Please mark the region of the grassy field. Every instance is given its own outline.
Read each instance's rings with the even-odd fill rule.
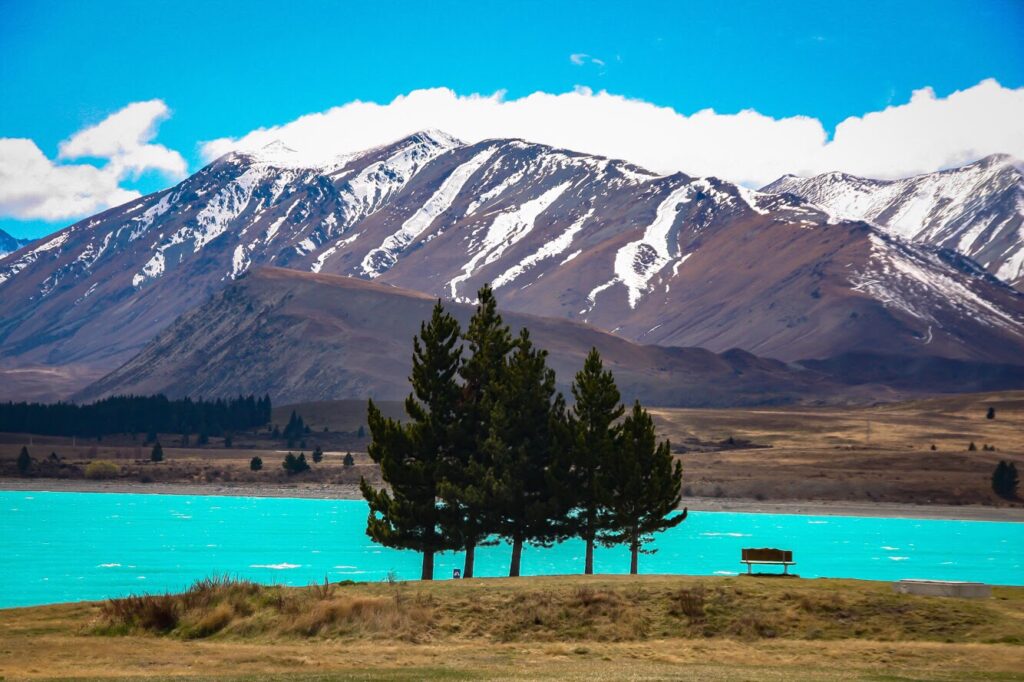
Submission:
[[[888,583],[746,577],[731,578],[576,576],[561,577],[313,586],[306,588],[265,587],[243,582],[205,582],[178,596],[0,611],[0,674],[6,679],[97,679],[116,677],[244,680],[423,679],[496,679],[903,680],[1024,679],[1024,588],[996,588],[992,599],[976,601],[896,595]]]
[[[1007,504],[991,492],[991,473],[1000,459],[1009,459],[1024,468],[1024,392],[961,395],[867,407],[809,407],[712,410],[652,409],[660,434],[691,450],[682,455],[689,495],[777,500],[808,499],[936,504]],[[739,447],[708,452],[705,445],[729,440],[771,446],[767,448]],[[996,419],[985,419],[988,407],[996,408]],[[995,447],[995,451],[982,450],[986,444]]]
[[[867,407],[797,407],[750,409],[652,409],[661,436],[670,438],[684,465],[684,497],[738,499],[757,501],[808,501],[953,505],[1022,506],[996,497],[991,489],[991,473],[1000,459],[1009,459],[1024,471],[1024,392],[961,395]],[[108,458],[118,466],[117,481],[127,484],[170,483],[203,486],[211,484],[222,491],[236,485],[272,489],[271,495],[304,489],[351,498],[361,475],[378,482],[378,469],[365,454],[366,439],[359,439],[356,432],[366,419],[364,401],[331,401],[274,408],[273,421],[282,427],[295,409],[312,428],[303,448],[298,442],[292,450],[308,455],[317,444],[328,453],[323,463],[298,476],[287,476],[280,465],[287,448],[266,433],[236,435],[232,448],[225,448],[221,439],[213,438],[207,447],[179,447],[179,434],[162,434],[165,461],[156,465],[148,461],[149,447],[127,436],[108,436],[100,442],[0,433],[0,477],[16,477],[15,458],[24,444],[37,461],[32,477],[81,479],[88,461]],[[248,462],[255,455],[262,457],[264,470],[251,473]],[[381,405],[389,415],[401,416],[401,404],[392,402]],[[343,468],[342,457],[351,450],[356,466]],[[61,464],[54,465],[48,459],[51,452],[59,454]],[[996,408],[996,419],[984,418],[989,407]]]

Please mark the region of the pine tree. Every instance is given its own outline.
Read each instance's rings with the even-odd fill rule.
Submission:
[[[413,392],[405,401],[405,410],[410,419],[406,425],[384,416],[371,400],[367,409],[371,436],[367,454],[380,466],[381,476],[389,488],[375,489],[366,479],[361,479],[361,490],[369,506],[367,533],[370,538],[388,547],[417,550],[423,554],[421,580],[432,580],[434,553],[458,546],[458,541],[445,531],[438,505],[438,488],[441,481],[442,462],[451,456],[455,432],[456,408],[460,391],[456,378],[461,361],[460,331],[458,323],[437,301],[430,320],[422,324],[419,336],[415,337],[411,381]]]
[[[987,409],[986,418],[990,420],[991,420],[995,419],[996,415],[996,411],[994,407],[990,407]]]
[[[21,449],[16,463],[19,474],[26,475],[31,468],[32,460],[27,447],[23,446]]]
[[[523,329],[505,369],[503,380],[497,389],[491,417],[491,434],[485,446],[491,463],[492,492],[488,496],[494,532],[512,544],[509,576],[519,576],[523,543],[547,546],[572,534],[572,526],[561,522],[567,514],[556,482],[557,468],[568,442],[564,400],[555,390],[555,373],[546,366],[546,351],[534,349],[527,330]]]
[[[653,533],[672,528],[685,520],[688,511],[669,517],[681,501],[682,467],[672,456],[668,440],[657,444],[654,422],[637,400],[630,414],[623,420],[617,444],[602,473],[606,512],[602,520],[601,540],[605,545],[628,544],[631,552],[630,574],[638,573],[638,554],[645,551],[642,546],[652,540]]]
[[[153,447],[151,453],[150,458],[152,462],[162,462],[164,457],[162,447],[160,443],[156,442]]]
[[[261,458],[258,456],[254,456],[250,462],[250,469],[253,471],[261,471],[263,463]]]
[[[992,487],[994,492],[1001,497],[1012,500],[1016,498],[1019,485],[1019,478],[1016,466],[1013,462],[1009,462],[1001,460],[996,467],[992,476]]]
[[[354,466],[355,462],[351,452],[347,452],[343,459],[343,466],[348,467]]]
[[[290,475],[301,473],[310,469],[308,462],[306,460],[304,453],[302,453],[297,457],[289,451],[282,462],[282,466],[286,471]]]
[[[323,458],[323,451],[319,445],[317,445],[314,450],[312,454],[312,458],[314,463],[318,463],[322,462]]]
[[[586,543],[585,574],[592,574],[594,545],[599,531],[603,509],[602,472],[616,445],[619,429],[615,422],[623,415],[624,408],[620,403],[620,394],[610,371],[605,371],[598,351],[593,347],[585,361],[583,369],[577,373],[572,388],[575,403],[568,417],[573,438],[570,451],[572,475],[574,479],[577,534]]]
[[[506,359],[514,345],[511,332],[497,311],[497,303],[490,285],[484,285],[478,292],[478,305],[464,335],[469,353],[459,372],[463,383],[458,409],[457,446],[445,464],[440,492],[444,502],[445,525],[462,538],[462,546],[465,551],[464,578],[473,578],[476,546],[485,540],[492,530],[494,524],[488,517],[492,509],[488,491],[491,471],[486,444],[491,432],[491,418],[498,388],[502,382]]]

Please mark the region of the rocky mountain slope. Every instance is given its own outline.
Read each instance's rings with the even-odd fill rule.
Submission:
[[[167,325],[254,267],[272,265],[315,273],[348,275],[466,302],[483,282],[492,281],[503,308],[591,324],[631,341],[668,346],[700,346],[719,353],[736,347],[786,361],[868,351],[904,355],[933,355],[972,361],[1019,362],[1024,355],[1024,296],[951,251],[906,242],[866,223],[832,219],[826,211],[791,194],[760,194],[714,178],[655,175],[631,164],[515,140],[488,140],[468,146],[438,132],[424,132],[376,149],[313,166],[280,144],[253,154],[229,153],[174,187],[84,220],[0,261],[0,357],[6,364],[75,364],[111,370],[130,358]]]
[[[357,398],[402,399],[408,394],[412,336],[418,332],[421,320],[428,318],[436,300],[428,295],[360,279],[275,268],[257,268],[164,330],[141,354],[77,395],[82,400],[123,393],[218,396],[266,392],[282,403],[327,399]],[[861,392],[840,386],[820,373],[757,357],[738,349],[718,355],[702,349],[642,346],[578,323],[517,313],[503,314],[515,333],[525,325],[535,344],[550,351],[549,364],[556,372],[561,390],[566,391],[591,347],[597,347],[614,374],[626,401],[641,397],[647,404],[696,406],[768,404],[856,397]],[[465,326],[474,308],[469,303],[448,303],[447,307]]]
[[[0,258],[1,258],[17,250],[31,241],[32,240],[20,239],[16,239],[12,236],[3,230],[0,230]]]
[[[1007,155],[993,155],[963,167],[892,181],[873,180],[836,172],[806,178],[785,176],[763,188],[764,192],[794,194],[842,218],[869,221],[906,240],[952,249],[975,260],[996,276],[1020,288],[1024,287],[1024,165]]]

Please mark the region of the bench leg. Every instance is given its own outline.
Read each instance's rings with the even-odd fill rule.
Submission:
[[[752,563],[751,565],[748,561],[747,568],[748,566],[748,575],[751,574],[752,570]]]
[[[788,575],[788,565],[784,565],[784,574],[787,575]]]

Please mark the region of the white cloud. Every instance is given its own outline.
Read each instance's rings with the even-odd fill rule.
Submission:
[[[592,63],[599,66],[605,66],[605,62],[601,59],[597,58],[585,53],[572,53],[569,58],[574,65],[582,66],[588,63]]]
[[[105,160],[104,165],[56,163],[47,157],[33,140],[20,138],[0,138],[0,215],[23,219],[59,220],[79,217],[138,198],[139,192],[121,187],[122,181],[148,170],[159,171],[170,179],[179,179],[187,173],[187,164],[180,154],[161,145],[151,143],[160,122],[168,117],[170,111],[161,100],[131,103],[97,124],[82,130],[60,144],[58,160],[92,158]]]
[[[819,119],[805,116],[774,118],[750,109],[727,115],[707,109],[688,115],[644,101],[584,88],[561,94],[536,93],[517,99],[506,99],[502,91],[491,95],[460,95],[446,88],[417,90],[384,104],[356,101],[277,126],[257,129],[239,138],[221,138],[202,144],[203,155],[208,161],[232,150],[255,150],[277,139],[306,155],[327,158],[386,143],[425,128],[438,128],[469,142],[496,137],[517,137],[579,151],[626,159],[658,172],[684,171],[696,175],[714,175],[756,187],[787,173],[805,174],[841,170],[871,177],[888,178],[937,170],[1001,151],[1024,159],[1024,89],[1008,89],[988,80],[940,99],[928,88],[916,91],[908,103],[842,121],[831,140]]]

